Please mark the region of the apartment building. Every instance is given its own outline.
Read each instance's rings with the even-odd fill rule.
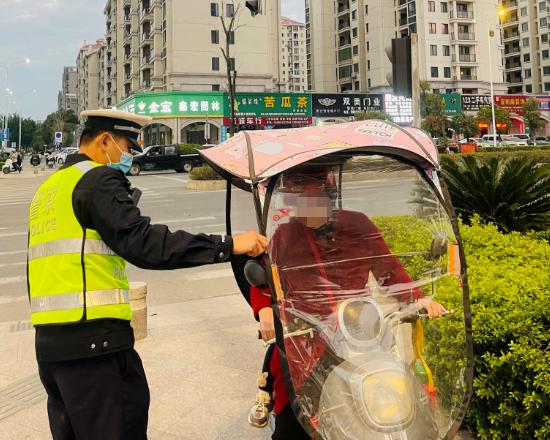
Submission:
[[[550,93],[550,46],[548,25],[550,20],[550,1],[532,0],[505,0],[500,2],[504,12],[501,17],[502,31],[502,38],[504,46],[504,60],[506,79],[509,84],[508,92],[512,94],[520,93]]]
[[[280,1],[266,2],[263,13],[253,18],[244,5],[244,0],[209,1],[199,0],[108,0],[104,9],[106,20],[106,46],[103,56],[101,96],[99,100],[105,108],[112,106],[136,92],[172,90],[223,90],[227,88],[226,63],[220,48],[225,48],[226,40],[221,19],[229,26],[230,20],[235,19],[236,29],[229,36],[230,66],[237,71],[237,88],[243,91],[266,91],[277,90],[281,87],[280,74]],[[305,45],[302,52],[305,58]]]
[[[368,91],[377,93],[390,91],[391,65],[386,52],[391,45],[391,38],[408,36],[413,33],[418,34],[418,60],[420,80],[428,81],[434,91],[479,94],[489,93],[491,77],[497,94],[507,90],[504,78],[498,9],[497,0],[451,0],[447,1],[405,0],[323,0],[319,1],[309,0],[306,5],[310,89],[326,92]],[[333,72],[329,67],[332,62]]]
[[[67,66],[63,68],[62,87],[58,95],[58,109],[72,110],[76,113],[78,109],[77,90],[78,79],[76,66]]]
[[[281,85],[280,91],[287,92],[302,92],[307,90],[307,72],[306,65],[307,61],[306,54],[306,29],[305,24],[283,17],[281,20],[281,35],[280,56],[281,64],[279,68],[280,71]]]
[[[94,109],[100,106],[99,78],[100,72],[100,52],[106,43],[104,39],[100,39],[92,44],[84,44],[80,50],[76,61],[77,75],[77,113],[80,114],[83,110],[90,109]]]

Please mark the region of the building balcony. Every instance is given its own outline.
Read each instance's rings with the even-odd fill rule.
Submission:
[[[146,32],[148,33],[142,33],[141,36],[140,41],[140,45],[143,46],[145,44],[152,44],[153,42],[153,37],[151,32]]]
[[[512,71],[521,70],[522,68],[522,64],[520,63],[510,63],[505,65],[505,70],[508,71]]]
[[[459,56],[453,55],[452,58],[452,62],[467,63],[475,63],[477,62],[475,54],[459,54]]]
[[[465,81],[477,81],[477,75],[461,75],[460,80]]]
[[[466,21],[475,19],[474,18],[474,12],[472,11],[455,11],[451,10],[450,13],[450,19],[453,20],[462,20]]]
[[[452,32],[450,37],[454,40],[463,41],[474,41],[475,39],[475,33],[471,32],[464,32],[466,33],[458,32],[459,33]]]
[[[520,39],[520,34],[517,28],[513,31],[509,32],[504,32],[503,35],[503,42],[507,42]]]
[[[141,87],[147,89],[149,89],[151,86],[151,80],[145,80],[141,82]]]
[[[520,54],[521,51],[519,47],[513,47],[511,48],[505,48],[504,53],[504,55],[505,57],[510,56],[515,56],[519,54]]]
[[[147,20],[152,20],[153,16],[152,11],[153,11],[151,7],[147,8],[144,8],[140,10],[139,15],[139,19],[140,23]]]
[[[518,26],[519,24],[519,20],[517,16],[513,16],[508,19],[509,20],[502,21],[501,25],[503,29],[505,29],[512,26]]]

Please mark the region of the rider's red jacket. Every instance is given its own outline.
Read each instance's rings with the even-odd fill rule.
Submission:
[[[334,325],[335,313],[331,313],[340,298],[347,298],[364,291],[371,272],[380,286],[393,286],[395,298],[402,302],[408,302],[424,295],[421,290],[410,284],[412,280],[396,257],[390,251],[380,232],[367,216],[361,213],[341,210],[335,213],[330,223],[317,232],[295,220],[280,226],[270,242],[270,251],[271,262],[277,264],[286,305],[297,311],[327,318],[325,325]],[[314,370],[317,361],[324,351],[326,344],[319,338],[300,337],[285,345],[294,388],[298,391],[304,382]],[[275,403],[274,413],[279,414],[289,402],[284,382],[278,351],[276,349],[270,363],[270,371],[274,379]],[[260,309],[271,306],[270,292],[251,287],[251,304],[257,320]],[[311,356],[311,362],[303,361],[306,356]],[[293,366],[292,359],[298,360]],[[280,313],[285,313],[284,306]]]

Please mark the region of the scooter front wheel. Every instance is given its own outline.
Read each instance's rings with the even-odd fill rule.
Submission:
[[[10,173],[10,169],[8,167],[4,167],[2,170],[4,174],[8,174]]]

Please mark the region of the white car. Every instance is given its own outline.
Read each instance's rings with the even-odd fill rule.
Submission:
[[[502,145],[505,146],[512,146],[517,145],[526,146],[528,145],[529,137],[528,135],[523,135],[519,134],[517,135],[502,135]]]
[[[64,164],[68,155],[78,152],[78,148],[74,148],[70,147],[72,148],[68,148],[60,150],[56,156],[56,162],[61,165]]]

